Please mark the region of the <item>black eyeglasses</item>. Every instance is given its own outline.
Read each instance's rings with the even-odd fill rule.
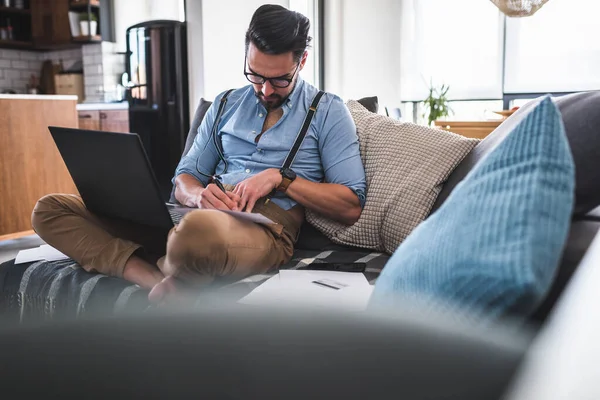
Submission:
[[[282,88],[286,88],[292,83],[293,79],[299,68],[299,63],[298,63],[294,72],[290,78],[287,78],[285,75],[280,77],[268,78],[261,75],[249,72],[246,71],[247,59],[246,55],[244,63],[244,75],[246,76],[247,80],[254,84],[258,84],[263,85],[267,80],[273,87]]]

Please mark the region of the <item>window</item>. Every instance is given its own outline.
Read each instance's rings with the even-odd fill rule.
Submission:
[[[502,118],[495,111],[503,110],[503,105],[502,100],[482,100],[468,101],[450,101],[449,106],[453,112],[445,120],[450,120],[473,121],[491,119],[497,119]],[[405,102],[402,108],[402,120],[427,125],[427,118],[424,114],[425,110],[423,103],[411,102]]]
[[[401,12],[401,62],[400,91],[402,101],[421,101],[427,96],[430,79],[436,87],[443,83],[450,86],[449,96],[453,99],[477,99],[502,98],[502,35],[503,23],[501,12],[488,1],[474,0],[403,0]]]
[[[600,12],[600,2],[596,0],[551,0],[531,18],[506,18],[506,70],[504,92],[511,93],[571,92],[600,89],[600,42],[598,38],[598,16]]]
[[[493,111],[520,106],[542,94],[549,93],[558,96],[578,91],[600,90],[600,41],[596,40],[598,27],[597,17],[600,13],[600,0],[551,0],[531,17],[509,19],[488,1],[472,0],[402,0],[401,81],[401,101],[414,103],[404,106],[404,115],[415,122],[422,121],[422,104],[416,104],[426,98],[429,79],[437,86],[444,83],[450,86],[449,97],[452,101],[450,105],[455,112],[449,119],[480,119],[494,117]],[[501,105],[496,101],[502,99]]]
[[[302,72],[302,78],[316,87],[320,87],[320,65],[319,67],[320,41],[319,32],[320,30],[318,12],[319,0],[289,0],[289,9],[300,13],[308,17],[311,23],[310,33],[309,34],[313,39],[311,43],[311,47],[308,50],[308,57],[307,62]]]

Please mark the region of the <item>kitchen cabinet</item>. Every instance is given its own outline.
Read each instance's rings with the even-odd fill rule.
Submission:
[[[99,112],[100,124],[100,129],[104,131],[117,132],[130,133],[129,126],[128,110],[108,110]]]
[[[130,133],[129,126],[128,110],[91,110],[87,111],[80,110],[78,112],[79,128],[82,129],[107,131],[111,132]]]
[[[100,125],[99,110],[92,110],[90,111],[78,111],[78,120],[80,129],[93,130],[101,130]]]
[[[77,48],[86,43],[99,43],[103,41],[114,41],[114,25],[113,0],[25,0],[18,8],[13,1],[9,8],[0,3],[0,48],[9,48],[44,51]],[[81,30],[80,19],[88,21],[88,28],[94,26],[96,33],[89,32],[86,36]],[[76,21],[69,21],[69,11],[75,17]],[[72,27],[76,30],[71,32]]]
[[[32,26],[32,35],[33,46],[37,49],[51,49],[65,46],[72,45],[72,40],[68,15],[69,9],[69,0],[31,0]]]

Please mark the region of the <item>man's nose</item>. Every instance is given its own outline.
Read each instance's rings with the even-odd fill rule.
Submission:
[[[275,91],[274,87],[271,85],[270,81],[266,80],[262,86],[262,92],[265,97],[270,97]]]

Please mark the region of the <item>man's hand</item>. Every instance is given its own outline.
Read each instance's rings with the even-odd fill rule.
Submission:
[[[251,212],[257,200],[267,195],[282,182],[282,177],[278,169],[272,168],[260,173],[237,184],[233,192],[235,194],[239,196],[240,200],[239,205],[239,209],[247,212]]]
[[[241,210],[240,203],[240,196],[231,191],[223,192],[216,184],[210,184],[205,188],[201,188],[197,193],[195,199],[195,205],[200,209],[209,209],[230,210],[234,211]]]

